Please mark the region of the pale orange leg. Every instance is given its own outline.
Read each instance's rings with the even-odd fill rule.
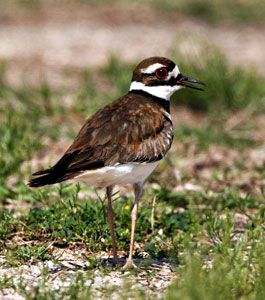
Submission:
[[[115,266],[118,262],[118,259],[116,245],[115,239],[114,222],[114,217],[115,215],[112,206],[112,201],[111,197],[112,197],[113,186],[109,186],[106,190],[106,194],[108,201],[108,206],[107,213],[111,236],[112,246],[113,259],[113,263]]]
[[[133,208],[131,214],[131,232],[130,247],[129,256],[125,264],[122,269],[124,270],[129,269],[136,268],[136,266],[133,262],[132,255],[133,257],[134,245],[135,228],[136,224],[137,216],[139,201],[142,195],[143,189],[143,183],[136,183],[135,185],[134,183],[134,188],[135,200]]]

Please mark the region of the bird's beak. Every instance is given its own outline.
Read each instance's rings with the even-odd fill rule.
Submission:
[[[199,84],[205,86],[205,84],[201,81],[194,79],[188,77],[181,74],[179,74],[176,78],[176,84],[181,86],[190,88],[203,91],[204,89],[200,87],[196,86],[193,85],[193,83]]]

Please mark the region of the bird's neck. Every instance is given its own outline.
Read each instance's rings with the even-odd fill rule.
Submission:
[[[170,101],[156,96],[147,92],[143,90],[130,90],[129,92],[130,94],[139,95],[146,97],[149,99],[150,99],[161,106],[169,113],[170,113]]]

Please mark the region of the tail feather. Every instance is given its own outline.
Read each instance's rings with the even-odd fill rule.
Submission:
[[[33,173],[32,176],[37,176],[51,173],[51,169],[43,169],[45,170],[40,170],[36,172]]]
[[[32,174],[34,176],[39,176],[35,178],[34,178],[29,181],[28,186],[33,187],[38,187],[61,182],[67,179],[72,176],[67,175],[67,169],[73,158],[80,150],[74,150],[76,151],[71,151],[65,154],[52,168],[38,171]]]
[[[44,174],[44,175],[34,178],[29,181],[28,186],[33,187],[38,187],[43,186],[60,182],[64,180],[63,176],[58,176],[58,173],[54,172],[51,171],[51,172],[47,174],[47,172],[45,173],[41,173]],[[39,173],[38,171],[37,173]],[[34,174],[36,174],[35,172]]]

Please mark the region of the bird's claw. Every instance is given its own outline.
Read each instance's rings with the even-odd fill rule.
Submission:
[[[127,259],[126,263],[125,264],[122,268],[123,271],[131,270],[133,269],[137,269],[137,266],[134,264],[132,259]]]

